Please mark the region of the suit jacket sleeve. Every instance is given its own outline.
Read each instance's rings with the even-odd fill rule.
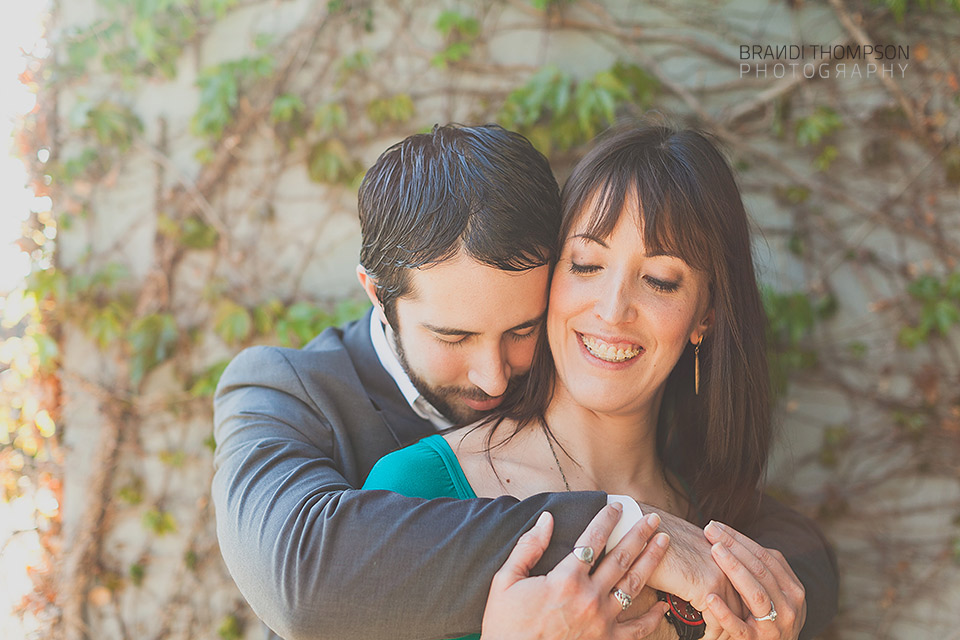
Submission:
[[[808,640],[822,633],[838,611],[839,574],[836,557],[831,547],[814,522],[771,497],[764,494],[760,507],[757,520],[743,532],[765,547],[777,549],[784,555],[788,563],[805,588],[807,607],[807,618],[800,635],[800,640]]]
[[[215,472],[212,489],[221,552],[232,577],[256,614],[272,629],[287,640],[334,637],[343,640],[378,637],[405,638],[452,637],[478,631],[491,577],[504,561],[519,536],[532,526],[543,509],[555,514],[556,526],[551,547],[539,566],[551,567],[568,553],[578,535],[606,501],[603,493],[542,495],[520,502],[512,498],[465,500],[440,499],[429,501],[381,491],[360,491],[345,477],[343,451],[336,440],[343,437],[327,414],[324,399],[305,386],[299,372],[279,349],[255,348],[241,353],[224,371],[215,399]],[[447,576],[463,576],[454,584]]]

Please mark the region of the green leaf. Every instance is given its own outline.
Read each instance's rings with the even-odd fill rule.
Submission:
[[[222,640],[242,640],[243,636],[243,626],[240,621],[236,616],[231,614],[224,619],[219,627],[217,632]]]
[[[139,563],[135,563],[130,566],[129,571],[130,578],[134,585],[138,587],[141,586],[145,577],[145,569],[143,565]]]
[[[284,346],[299,346],[309,341],[324,329],[334,324],[333,317],[322,309],[307,302],[298,302],[288,308],[284,317],[277,322],[277,335]]]
[[[922,275],[909,284],[907,288],[908,293],[915,298],[922,301],[932,302],[940,299],[942,295],[940,282],[936,277],[929,275]]]
[[[59,359],[59,345],[51,336],[45,333],[34,332],[29,335],[24,337],[26,343],[32,341],[35,346],[32,350],[36,353],[40,370],[44,372],[50,372],[55,368]]]
[[[241,88],[249,88],[254,82],[271,74],[275,65],[272,57],[265,55],[252,58],[244,58],[214,66],[205,70],[198,76],[197,85],[200,90],[200,105],[191,122],[191,129],[195,135],[213,139],[219,138],[232,121],[234,110],[238,104]]]
[[[108,101],[104,101],[87,110],[85,119],[82,129],[93,134],[100,144],[107,147],[116,147],[121,151],[126,151],[130,146],[135,136],[143,131],[143,126],[138,117],[127,107]]]
[[[901,329],[898,335],[898,342],[903,346],[910,349],[915,348],[925,340],[926,335],[917,328],[907,326],[902,328]]]
[[[371,306],[369,300],[345,300],[338,303],[334,309],[333,316],[330,320],[331,325],[342,325],[348,322],[361,318]]]
[[[291,122],[294,118],[298,118],[303,113],[305,106],[301,98],[295,95],[286,93],[280,95],[275,99],[271,108],[270,118],[274,123]]]
[[[113,301],[101,308],[94,309],[91,317],[85,327],[87,335],[96,341],[101,349],[106,349],[112,344],[122,338],[129,318],[129,310]]]
[[[404,123],[414,116],[414,105],[410,94],[400,94],[386,98],[373,99],[367,106],[367,115],[374,124],[379,126],[388,123]]]
[[[814,161],[814,166],[818,171],[823,172],[827,171],[838,157],[839,153],[838,149],[833,145],[827,145]]]
[[[307,163],[308,174],[312,181],[323,183],[349,183],[359,171],[358,163],[351,158],[344,143],[338,139],[331,138],[313,146],[308,154]]]
[[[934,325],[941,335],[946,335],[952,326],[960,320],[960,311],[953,302],[946,300],[940,300],[935,305],[932,310]]]
[[[366,70],[372,65],[372,56],[370,52],[366,50],[360,50],[342,58],[338,65],[338,70],[336,86],[342,86],[349,78],[358,73]]]
[[[816,109],[814,113],[807,117],[799,120],[796,124],[796,141],[802,147],[817,144],[826,136],[842,127],[842,122],[836,111],[831,108],[821,106]]]
[[[174,517],[169,512],[161,510],[159,508],[153,507],[143,514],[143,524],[146,529],[159,536],[163,536],[170,533],[175,533],[177,530],[177,523]]]
[[[139,319],[135,322],[127,337],[127,342],[132,352],[130,362],[131,380],[136,386],[150,370],[171,356],[175,348],[179,335],[175,319],[171,314],[150,314]]]
[[[134,477],[131,481],[119,489],[117,493],[118,498],[130,506],[134,506],[140,504],[143,499],[143,483],[142,479],[138,477]]]
[[[212,397],[215,391],[223,372],[229,363],[229,360],[223,360],[208,367],[191,381],[189,392],[193,397]]]
[[[479,21],[475,18],[463,15],[455,11],[446,10],[441,13],[434,26],[445,37],[457,37],[465,39],[474,39],[480,34],[480,26]]]
[[[212,453],[216,451],[216,442],[215,437],[212,432],[207,438],[205,438],[203,443],[206,448]]]
[[[443,69],[449,64],[458,62],[469,57],[472,51],[472,45],[466,42],[455,42],[431,58],[431,64],[435,67]]]
[[[238,0],[200,0],[199,6],[202,12],[206,14],[213,14],[217,19],[225,17],[226,13],[237,4]]]
[[[661,86],[659,81],[656,77],[635,64],[618,61],[610,70],[618,81],[629,93],[631,102],[642,108],[648,108],[653,106],[655,98],[661,92]]]
[[[333,102],[327,102],[319,105],[314,112],[313,124],[313,128],[324,134],[329,134],[341,131],[346,128],[346,113],[344,108],[341,104]]]
[[[272,299],[254,308],[253,312],[254,328],[256,333],[262,335],[269,334],[273,332],[278,318],[285,312],[285,308],[282,302],[276,299]]]
[[[66,296],[67,290],[67,279],[63,272],[57,269],[50,268],[35,271],[28,276],[26,280],[26,292],[32,294],[38,302],[47,299],[54,301],[61,300]]]
[[[71,73],[81,74],[86,72],[90,64],[99,52],[99,40],[90,31],[85,31],[66,41],[66,60],[67,66]]]
[[[228,299],[224,299],[218,306],[214,318],[215,331],[227,344],[234,344],[247,340],[253,332],[253,320],[248,310],[240,305]]]
[[[198,217],[190,217],[183,221],[182,228],[182,234],[180,241],[185,247],[198,250],[209,249],[216,247],[219,241],[219,234],[214,228]]]
[[[182,468],[186,461],[186,455],[184,451],[180,450],[176,450],[174,451],[163,451],[158,454],[158,457],[162,464],[175,468]]]

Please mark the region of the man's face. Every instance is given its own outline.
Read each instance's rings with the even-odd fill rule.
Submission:
[[[457,422],[471,422],[498,406],[509,384],[529,369],[546,309],[549,269],[545,266],[519,272],[505,271],[482,264],[462,254],[441,263],[410,271],[410,292],[395,302],[396,345],[401,363],[419,392],[448,418]]]

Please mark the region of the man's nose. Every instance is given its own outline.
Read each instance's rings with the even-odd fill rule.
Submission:
[[[486,349],[482,352],[472,361],[468,376],[470,382],[490,396],[495,397],[502,395],[505,391],[511,374],[511,368],[501,346],[497,345]]]

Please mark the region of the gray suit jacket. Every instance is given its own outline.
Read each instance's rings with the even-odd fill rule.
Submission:
[[[578,535],[607,500],[602,492],[547,494],[519,502],[514,498],[424,501],[387,492],[356,490],[379,457],[435,431],[411,410],[376,355],[369,337],[369,315],[340,329],[328,329],[301,350],[257,346],[241,352],[225,370],[215,396],[215,473],[212,488],[221,552],[233,578],[256,614],[280,636],[290,639],[448,638],[478,631],[490,580],[522,533],[531,527],[542,510],[551,510],[557,523],[551,545],[537,569],[542,574],[568,553]],[[821,630],[836,611],[836,568],[832,553],[812,523],[778,503],[767,500],[754,539],[783,551],[808,590],[808,630]]]

